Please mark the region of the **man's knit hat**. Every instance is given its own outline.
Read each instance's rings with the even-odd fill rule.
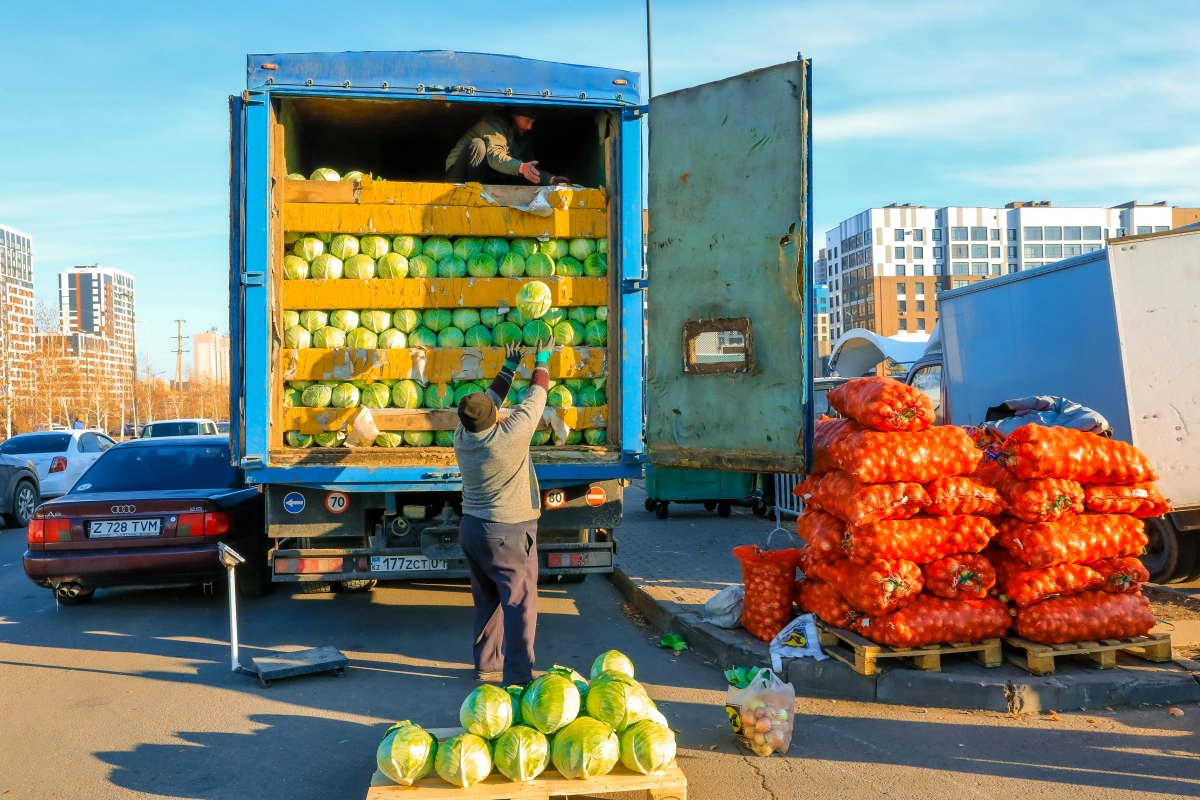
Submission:
[[[497,410],[495,404],[486,392],[474,392],[464,397],[458,406],[458,416],[464,428],[469,432],[476,433],[484,431],[496,424],[497,418]]]

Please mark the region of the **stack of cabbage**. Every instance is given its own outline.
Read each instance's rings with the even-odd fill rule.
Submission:
[[[606,347],[608,306],[559,308],[550,305],[552,295],[547,284],[534,279],[522,285],[515,308],[312,310],[283,312],[285,347],[292,349],[348,347],[370,349],[503,347],[514,342],[531,348],[550,338],[559,347]],[[283,261],[286,280],[326,279],[481,278],[605,277],[607,273],[607,239],[550,240],[461,237],[455,240],[433,237],[286,233],[289,252]],[[486,390],[490,380],[421,384],[411,380],[357,381],[292,381],[285,386],[284,405],[293,407],[452,408],[468,393]],[[603,377],[550,382],[549,407],[600,407],[607,403]],[[452,431],[384,433],[376,439],[376,446],[453,446]],[[341,446],[345,435],[332,431],[314,436],[289,430],[284,443],[294,448]],[[604,444],[605,430],[571,431],[566,439],[553,438],[553,444]],[[516,380],[504,403],[511,406],[523,400],[528,381]],[[542,446],[552,443],[550,431],[537,431],[531,445]],[[339,180],[336,172],[321,169],[314,172],[312,180]],[[341,180],[359,180],[362,174],[350,173]]]
[[[421,728],[406,721],[389,728],[377,751],[378,769],[395,782],[407,786],[435,771],[445,781],[464,788],[480,782],[495,769],[511,781],[532,781],[552,763],[559,773],[570,779],[587,779],[608,773],[619,759],[628,769],[646,774],[661,773],[671,766],[676,750],[674,734],[636,679],[630,659],[612,649],[596,658],[591,669],[591,683],[572,669],[556,666],[526,686],[509,686],[507,690],[485,684],[474,690],[464,701],[458,714],[465,731],[441,743]]]

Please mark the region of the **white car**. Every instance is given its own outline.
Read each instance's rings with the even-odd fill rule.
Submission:
[[[140,434],[140,438],[152,438],[178,436],[207,435],[214,435],[218,434],[217,424],[213,420],[194,418],[190,419],[163,420],[147,423]]]
[[[0,444],[0,454],[25,458],[35,466],[40,485],[41,498],[45,499],[60,496],[68,492],[83,473],[98,459],[100,455],[117,442],[101,432],[79,429],[36,432],[17,435]]]

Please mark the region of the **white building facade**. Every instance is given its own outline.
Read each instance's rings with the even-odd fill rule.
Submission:
[[[135,284],[133,276],[120,270],[94,265],[72,267],[58,275],[60,324],[63,334],[76,333],[92,334],[108,340],[109,344],[102,357],[111,361],[104,369],[121,381],[132,380],[136,366],[135,344]],[[123,385],[115,388],[119,391],[125,389]],[[91,352],[99,352],[95,347]]]
[[[14,228],[0,224],[0,393],[6,408],[11,412],[14,402],[30,384],[30,360],[35,344],[32,237]]]
[[[222,384],[228,384],[230,380],[230,337],[220,334],[215,328],[210,331],[194,334],[192,338],[194,363],[193,368],[193,380],[202,381],[210,380]]]

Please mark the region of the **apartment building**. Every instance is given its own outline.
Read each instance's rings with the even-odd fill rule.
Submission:
[[[84,265],[68,269],[58,275],[60,326],[63,334],[80,333],[91,334],[108,341],[108,345],[100,349],[91,342],[82,346],[84,350],[110,362],[101,368],[121,382],[132,379],[136,366],[135,341],[135,284],[133,276],[122,271],[97,265]],[[124,383],[113,388],[123,392]]]
[[[198,381],[211,380],[217,383],[227,384],[230,380],[230,336],[222,335],[214,328],[207,332],[197,333],[192,336],[194,366],[193,371],[193,379]]]
[[[863,328],[884,335],[930,333],[936,321],[936,293],[1009,273],[1037,267],[1104,247],[1106,239],[1172,229],[1200,216],[1200,209],[1173,208],[1162,202],[1147,205],[1134,202],[1103,208],[1059,208],[1046,201],[1014,201],[1001,208],[973,207],[929,207],[895,203],[859,213],[826,233],[823,264],[830,295],[830,335],[833,340],[852,328]]]
[[[19,394],[28,383],[30,357],[35,345],[32,239],[29,235],[8,226],[0,225],[0,394],[6,398]]]

